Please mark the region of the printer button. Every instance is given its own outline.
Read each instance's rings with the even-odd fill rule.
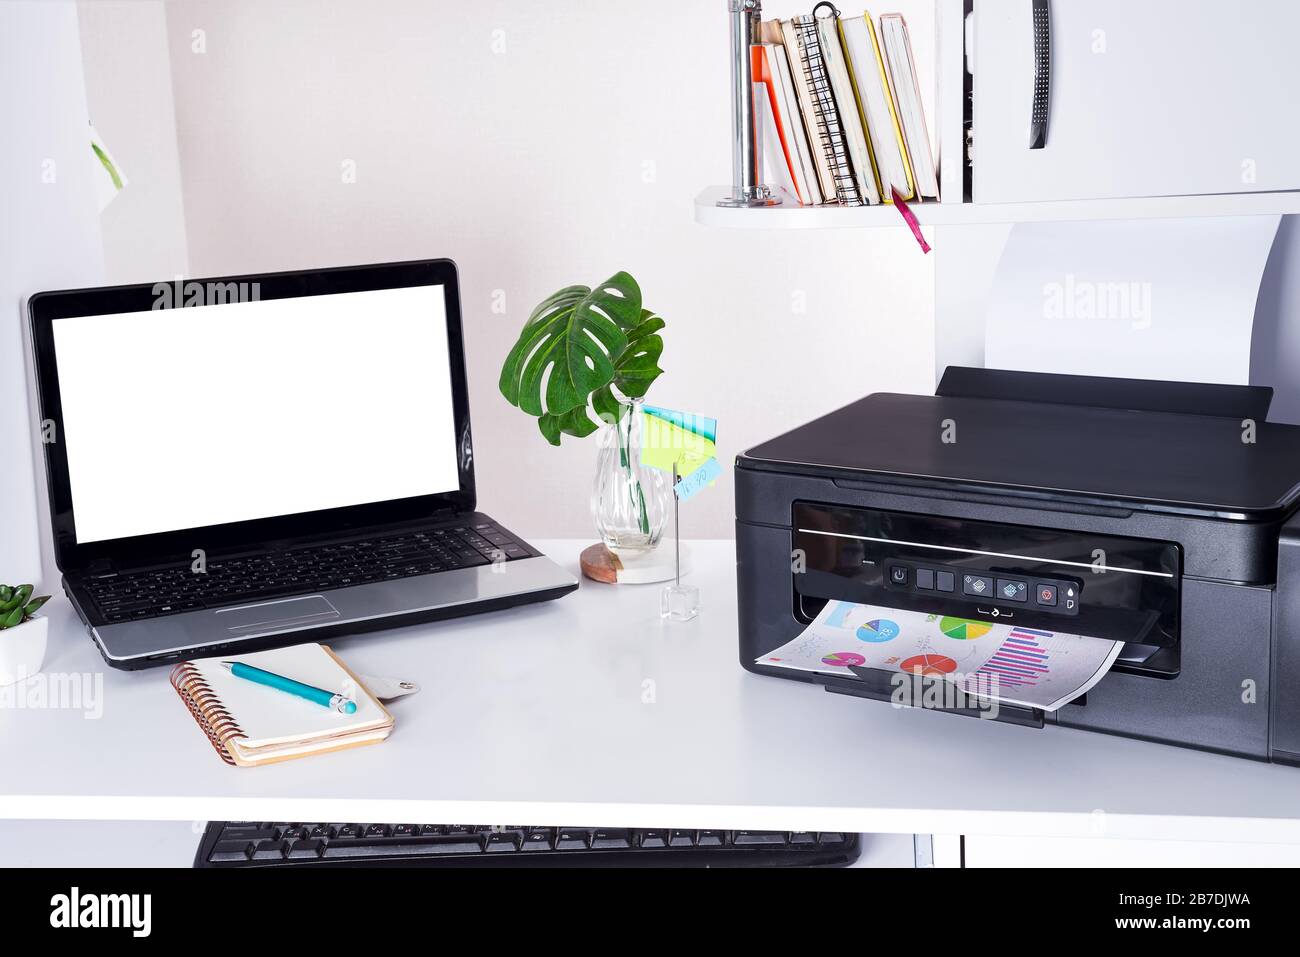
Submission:
[[[917,589],[934,590],[934,570],[925,568],[917,568],[915,582]]]
[[[963,576],[963,594],[978,597],[992,597],[994,590],[994,579],[988,576],[972,575],[968,574]]]
[[[909,569],[903,565],[892,565],[889,570],[890,579],[893,584],[903,586],[908,585],[909,575]]]
[[[1027,583],[1023,581],[997,579],[996,584],[996,594],[999,599],[1024,603],[1027,599]]]
[[[1058,600],[1057,589],[1056,585],[1039,583],[1036,587],[1036,600],[1039,605],[1048,606],[1056,606]]]
[[[936,580],[937,590],[944,592],[953,592],[955,589],[955,576],[953,572],[947,571],[938,571],[936,574]]]

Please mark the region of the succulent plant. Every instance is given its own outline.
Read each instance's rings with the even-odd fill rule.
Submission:
[[[0,630],[15,627],[31,619],[37,610],[49,600],[49,596],[32,597],[33,586],[29,584],[14,586],[0,584]]]

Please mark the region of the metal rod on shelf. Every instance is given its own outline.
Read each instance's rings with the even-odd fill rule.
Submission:
[[[731,195],[718,201],[717,205],[729,207],[755,207],[779,205],[781,200],[773,195],[770,188],[758,182],[758,152],[756,140],[751,48],[756,39],[761,13],[761,0],[727,0],[731,20],[733,160],[733,182]]]

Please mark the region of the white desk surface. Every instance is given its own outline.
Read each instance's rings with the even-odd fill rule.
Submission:
[[[0,707],[0,819],[453,821],[895,832],[1138,836],[1218,841],[1300,842],[1300,770],[1058,727],[1038,730],[911,710],[824,692],[819,686],[749,674],[738,666],[733,547],[729,541],[694,544],[694,583],[701,588],[703,612],[690,624],[659,621],[659,586],[608,586],[584,580],[580,592],[545,604],[336,641],[333,647],[358,672],[411,678],[422,684],[421,693],[392,703],[397,729],[386,743],[255,769],[230,768],[219,760],[168,684],[166,668],[130,673],[108,670],[64,601],[52,602],[46,674],[103,673],[103,715],[94,721],[73,710]],[[575,572],[582,541],[544,541],[536,544]]]

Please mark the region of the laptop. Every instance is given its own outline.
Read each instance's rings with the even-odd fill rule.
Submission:
[[[577,589],[576,578],[477,508],[457,272],[450,260],[431,260],[43,293],[29,299],[54,548],[65,591],[109,666],[128,670],[171,664],[177,660],[290,645],[552,599]]]

